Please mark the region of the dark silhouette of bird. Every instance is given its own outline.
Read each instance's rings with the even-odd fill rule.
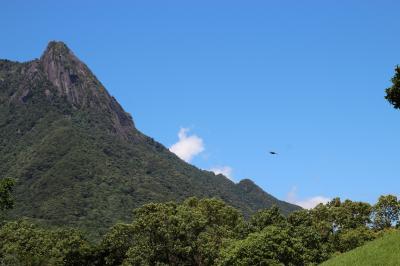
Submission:
[[[277,155],[279,154],[273,151],[268,152],[272,155]]]

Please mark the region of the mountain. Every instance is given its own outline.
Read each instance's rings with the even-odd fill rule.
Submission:
[[[117,221],[128,221],[132,219],[132,209],[145,203],[184,199],[190,196],[220,198],[248,215],[259,209],[278,205],[284,214],[300,208],[294,205],[278,200],[265,192],[250,180],[243,180],[236,185],[224,176],[199,169],[181,160],[161,144],[137,130],[131,117],[108,92],[86,65],[78,59],[63,42],[49,42],[47,49],[40,58],[22,63],[5,60],[0,60],[0,178],[11,177],[18,179],[15,191],[16,205],[9,215],[13,218],[26,217],[42,224],[58,226],[75,226],[87,231],[94,237]]]

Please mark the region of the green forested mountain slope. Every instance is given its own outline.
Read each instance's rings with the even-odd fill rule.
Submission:
[[[246,215],[258,209],[278,205],[285,214],[300,207],[279,200],[264,192],[250,180],[244,180],[236,184],[225,177],[201,170],[184,162],[159,143],[144,135],[136,129],[130,115],[126,113],[85,65],[62,42],[50,42],[46,50],[40,59],[22,63],[0,60],[0,178],[12,177],[17,179],[15,208],[10,212],[10,217],[27,217],[43,224],[56,225],[76,226],[88,231],[95,237],[117,221],[129,221],[132,217],[132,209],[145,203],[184,199],[190,196],[207,197],[217,197],[238,208]]]

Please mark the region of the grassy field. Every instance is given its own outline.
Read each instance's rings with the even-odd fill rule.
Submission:
[[[400,266],[400,231],[392,231],[387,233],[382,237],[369,243],[361,247],[355,249],[349,252],[336,256],[320,265],[322,266],[333,266],[340,265],[365,266],[369,265],[384,266]]]

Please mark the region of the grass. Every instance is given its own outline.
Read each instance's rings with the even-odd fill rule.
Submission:
[[[396,266],[400,265],[400,231],[394,230],[386,233],[381,237],[360,247],[346,253],[336,256],[329,260],[321,264],[320,266],[334,266],[339,265],[364,266],[368,265],[375,266],[392,266],[390,265]]]

